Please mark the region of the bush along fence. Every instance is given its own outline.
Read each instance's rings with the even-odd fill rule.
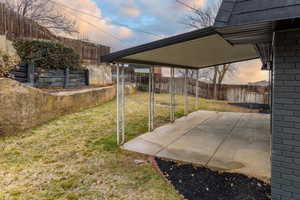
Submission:
[[[65,88],[72,87],[85,86],[89,84],[89,74],[88,70],[80,70],[67,68],[63,69],[49,70],[45,71],[41,71],[35,68],[33,64],[27,63],[21,63],[16,69],[11,72],[13,75],[13,79],[14,79],[22,83],[24,83],[33,87],[40,88]]]
[[[71,48],[67,47],[60,43],[48,41],[40,40],[36,40],[20,39],[14,41],[13,44],[20,58],[24,62],[19,67],[12,72],[12,73],[17,81],[39,88],[69,87],[78,86],[83,86],[89,84],[89,75],[88,70],[82,67],[80,56]]]

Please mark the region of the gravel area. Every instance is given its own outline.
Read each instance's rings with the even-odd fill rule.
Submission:
[[[270,185],[263,182],[262,181],[239,174],[225,173],[220,173],[212,171],[206,168],[196,167],[189,165],[181,165],[175,162],[167,161],[161,160],[163,159],[155,158],[156,161],[160,169],[166,177],[175,187],[177,191],[183,195],[186,199],[191,200],[271,200],[271,190]]]

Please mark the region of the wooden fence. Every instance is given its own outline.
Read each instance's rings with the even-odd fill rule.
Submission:
[[[12,74],[14,79],[22,83],[26,83],[29,82],[29,76],[31,76],[27,73],[29,73],[28,68],[28,64],[26,63],[22,63],[18,65],[16,69],[15,69],[10,73]]]
[[[270,102],[269,87],[262,86],[244,85],[233,85],[223,84],[218,91],[218,100],[225,100],[236,103],[244,103],[265,104],[269,104]],[[135,82],[138,89],[145,91],[149,90],[148,89],[148,74],[136,74],[133,78],[131,73],[127,73],[128,78],[127,79]],[[200,97],[208,99],[213,99],[214,88],[213,84],[211,84],[199,81],[199,87],[198,89]],[[155,81],[155,88],[157,93],[169,93],[169,86],[170,79],[165,77],[156,76]],[[184,78],[175,78],[175,90],[176,94],[184,95]],[[189,95],[196,96],[196,79],[188,79],[188,91]]]
[[[18,81],[29,85],[38,88],[64,88],[71,87],[84,86],[89,84],[89,75],[88,70],[71,70],[67,68],[68,69],[62,70],[52,70],[40,72],[36,71],[33,65],[26,63],[24,63],[20,65],[11,73],[14,75],[14,79]]]

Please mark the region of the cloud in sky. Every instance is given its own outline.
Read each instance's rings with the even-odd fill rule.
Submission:
[[[226,78],[226,83],[231,83],[233,84],[240,83],[242,84],[252,82],[256,82],[264,80],[268,80],[268,72],[266,71],[262,71],[261,69],[262,65],[260,60],[258,59],[250,61],[237,63],[235,64],[237,67],[237,71],[233,76],[229,77]]]
[[[126,2],[122,1],[120,4],[121,9],[121,13],[129,17],[139,17],[141,13],[141,12],[137,7],[134,1],[135,0],[127,0]]]
[[[102,11],[104,16],[108,18],[112,19],[112,23],[117,22],[121,23],[126,24],[134,29],[139,29],[148,32],[154,33],[163,37],[169,36],[184,32],[192,30],[180,22],[192,11],[187,9],[182,5],[173,0],[125,0],[95,0]],[[127,39],[135,45],[140,44],[154,40],[160,39],[160,38],[134,31],[134,37],[129,38]],[[205,5],[206,0],[181,0],[190,5],[197,7],[201,7]]]
[[[123,14],[124,14],[131,17],[136,17],[140,16],[140,11],[138,9],[130,7],[126,7],[128,8],[125,8],[122,10]]]
[[[111,23],[111,19],[104,17],[101,8],[99,8],[96,2],[92,0],[60,0],[60,3],[64,4],[71,8],[79,10],[85,13],[77,12],[73,10],[66,7],[62,7],[64,10],[65,15],[71,19],[76,21],[76,26],[79,32],[79,36],[73,36],[85,39],[89,39],[107,45],[114,47],[116,49],[125,48],[127,47],[126,43],[115,39],[120,37],[120,40],[125,40],[134,36],[134,32],[130,29],[128,27],[115,25]]]
[[[206,0],[184,0],[186,1],[182,1],[189,5],[195,8],[201,8],[205,6]]]
[[[88,38],[93,41],[98,41],[103,44],[111,46],[114,51],[134,46],[180,33],[190,30],[179,22],[191,11],[189,10],[183,10],[183,6],[172,0],[150,0],[100,0],[60,0],[59,2],[73,8],[77,9],[94,16],[98,17],[98,19],[67,8],[63,8],[66,15],[75,20],[78,28],[83,38]],[[205,0],[182,0],[185,1],[192,6],[203,6]],[[159,37],[148,34],[142,33],[143,32],[150,32],[161,36]],[[119,37],[122,41],[115,39]],[[123,26],[119,25],[121,24],[126,24]],[[141,30],[140,32],[135,30]]]

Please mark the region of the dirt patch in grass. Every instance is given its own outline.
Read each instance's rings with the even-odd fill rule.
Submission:
[[[185,198],[189,200],[259,200],[271,200],[271,186],[259,180],[242,175],[238,174],[226,173],[220,173],[212,171],[206,168],[196,167],[187,164],[181,165],[175,162],[162,160],[163,159],[155,158],[156,161],[160,169],[166,177]]]
[[[98,89],[110,86],[114,85],[113,84],[109,84],[105,86],[79,86],[75,87],[61,88],[42,88],[40,89],[44,91],[45,92],[51,93],[68,92],[79,91],[89,89]]]

